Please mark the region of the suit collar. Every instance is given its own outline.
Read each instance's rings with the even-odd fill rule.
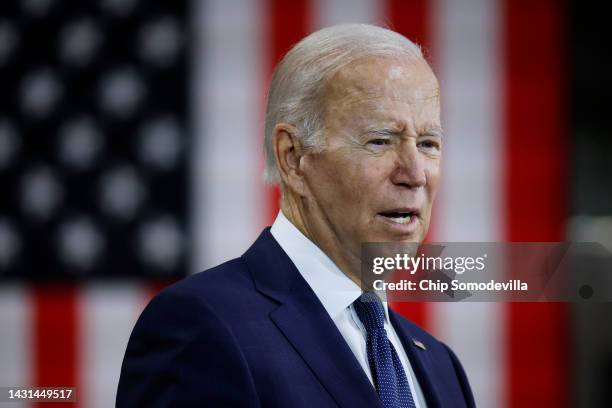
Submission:
[[[292,286],[299,275],[295,269],[296,268],[270,233],[270,228],[268,227],[263,230],[258,238],[247,251],[243,254],[242,258],[246,263],[254,282],[255,288],[261,293],[283,304],[285,299],[289,294]]]
[[[274,238],[293,263],[298,271],[312,289],[330,316],[334,320],[362,294],[362,289],[344,273],[338,267],[320,248],[300,231],[280,210],[270,231]]]
[[[270,317],[278,328],[301,356],[338,405],[344,407],[366,406],[371,407],[380,407],[381,403],[375,390],[339,331],[321,303],[289,258],[272,236],[268,227],[243,256],[251,273],[257,290],[280,303],[279,307],[271,313]]]

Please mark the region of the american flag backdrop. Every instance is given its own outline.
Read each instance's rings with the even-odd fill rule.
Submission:
[[[316,28],[347,22],[366,22],[390,27],[422,45],[440,80],[445,134],[442,188],[436,204],[429,241],[562,241],[567,210],[566,157],[566,72],[564,51],[565,3],[552,0],[247,0],[171,1],[105,0],[86,2],[58,2],[51,0],[25,0],[0,8],[0,68],[3,98],[0,113],[0,178],[2,185],[0,227],[0,349],[0,385],[78,386],[78,407],[113,406],[121,361],[130,331],[140,311],[163,282],[204,269],[242,254],[277,213],[278,190],[262,185],[262,140],[266,88],[274,66],[291,45]],[[560,304],[512,304],[490,303],[440,304],[401,303],[394,307],[450,345],[463,362],[479,407],[563,407],[571,404],[568,308]]]
[[[203,175],[196,187],[196,207],[209,209],[196,212],[196,232],[204,250],[194,257],[195,267],[213,265],[247,248],[263,225],[271,223],[277,210],[277,191],[260,188],[262,120],[266,84],[274,65],[291,45],[312,30],[329,25],[348,22],[366,22],[388,26],[422,45],[440,79],[445,133],[443,181],[429,237],[433,241],[553,241],[563,239],[566,208],[564,95],[563,36],[565,11],[559,1],[481,0],[354,1],[304,0],[290,1],[255,1],[207,2],[198,8],[199,34],[196,71],[201,74],[193,114],[196,133],[204,136],[196,144],[195,174]],[[396,308],[452,346],[465,366],[479,407],[561,407],[570,405],[567,311],[562,304],[499,304],[495,303],[435,304],[401,303]]]

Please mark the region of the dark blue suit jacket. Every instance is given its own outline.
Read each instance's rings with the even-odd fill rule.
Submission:
[[[248,251],[241,257],[185,279],[165,289],[151,301],[140,317],[131,335],[123,363],[117,397],[117,406],[126,407],[382,407],[374,388],[347,344],[324,308],[291,261],[266,228]],[[390,319],[400,338],[422,388],[429,407],[474,407],[473,398],[466,376],[457,358],[449,348],[409,321],[389,309]],[[427,349],[417,347],[413,340],[421,341]]]

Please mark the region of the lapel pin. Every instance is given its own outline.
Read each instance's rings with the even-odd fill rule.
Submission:
[[[414,339],[413,340],[414,345],[415,345],[423,350],[426,350],[426,348],[424,344],[421,341]]]

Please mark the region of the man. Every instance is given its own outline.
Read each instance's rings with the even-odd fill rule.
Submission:
[[[244,255],[164,289],[146,308],[133,331],[124,359],[117,397],[117,406],[312,407],[456,407],[475,406],[462,365],[450,349],[393,311],[372,292],[362,293],[359,281],[361,243],[368,242],[419,242],[424,239],[439,181],[442,140],[438,83],[418,47],[397,33],[370,25],[343,25],[323,29],[303,39],[282,60],[274,73],[268,99],[265,140],[267,180],[281,184],[281,210],[271,229],[267,227]]]

